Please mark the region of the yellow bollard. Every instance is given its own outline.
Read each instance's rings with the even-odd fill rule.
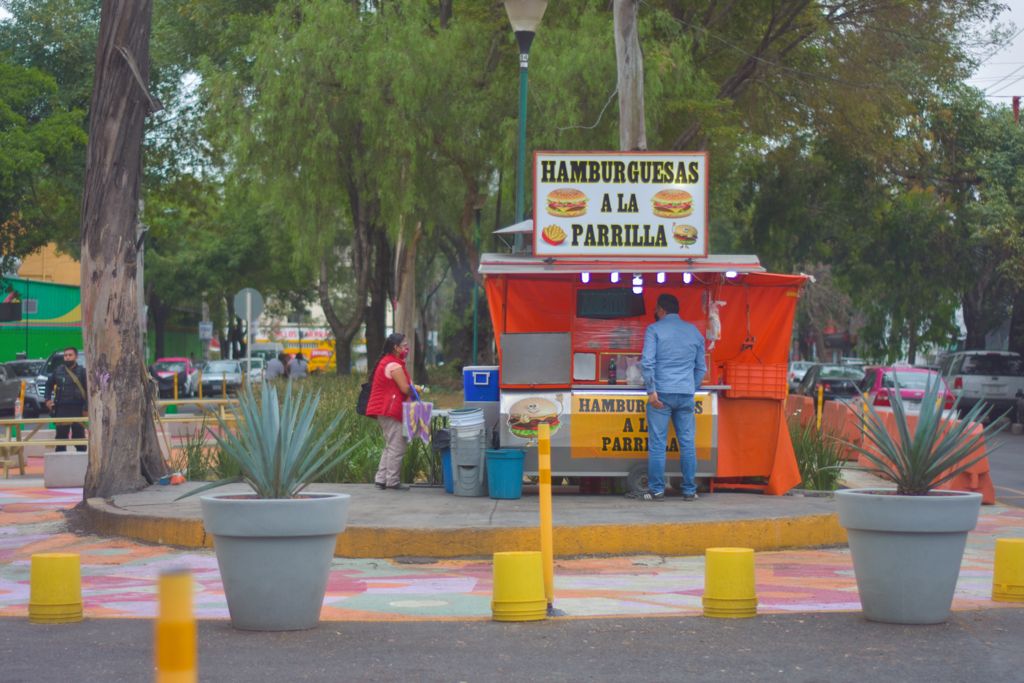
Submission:
[[[704,616],[719,618],[747,618],[756,616],[757,600],[755,589],[754,562],[754,551],[749,548],[707,548],[705,559],[705,589],[703,597]]]
[[[68,623],[81,621],[83,617],[79,555],[74,553],[41,553],[31,555],[30,580],[29,621],[33,623]]]
[[[198,682],[197,667],[197,629],[193,611],[193,582],[190,570],[183,569],[163,572],[159,580],[159,608],[154,631],[154,659],[157,683],[194,683]]]
[[[492,618],[496,621],[510,622],[542,620],[546,618],[548,602],[545,595],[541,552],[536,551],[494,552],[493,561]]]
[[[992,600],[1000,602],[1024,602],[1024,538],[1002,538],[996,540],[994,566]]]
[[[823,388],[820,383],[817,388],[816,415],[816,427],[819,432],[821,430],[821,426],[823,410]]]
[[[176,402],[179,398],[179,388],[178,375],[176,372],[173,376],[173,397]]]
[[[198,374],[198,397],[201,401],[203,398],[202,370],[200,370]]]
[[[553,605],[553,538],[552,515],[551,481],[550,440],[550,425],[541,423],[538,428],[538,455],[540,534],[542,561],[545,593],[549,607]]]

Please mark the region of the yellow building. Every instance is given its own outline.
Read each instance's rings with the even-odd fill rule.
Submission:
[[[70,255],[58,252],[55,244],[51,243],[23,259],[17,275],[23,279],[75,286],[80,286],[80,263]]]

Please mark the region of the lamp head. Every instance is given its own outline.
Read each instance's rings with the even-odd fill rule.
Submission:
[[[515,32],[525,31],[534,33],[540,23],[548,4],[548,0],[504,0],[505,8],[511,24]]]

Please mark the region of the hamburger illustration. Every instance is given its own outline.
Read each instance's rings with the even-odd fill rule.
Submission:
[[[556,246],[564,242],[567,236],[564,230],[560,227],[556,225],[549,225],[542,230],[542,237],[544,241],[551,245]]]
[[[662,189],[652,197],[653,213],[657,216],[667,218],[681,218],[691,215],[693,210],[693,199],[691,194],[687,191],[675,189]]]
[[[676,224],[673,229],[673,238],[680,244],[684,246],[690,246],[696,243],[698,236],[698,229],[694,226],[683,224]]]
[[[587,197],[582,191],[572,188],[560,188],[549,193],[547,199],[547,214],[557,217],[578,217],[584,215],[586,209]]]
[[[538,438],[538,427],[542,424],[548,424],[552,436],[560,426],[559,416],[560,408],[558,404],[548,399],[540,397],[527,397],[516,402],[509,408],[508,424],[510,432],[517,437],[529,440],[534,440]]]

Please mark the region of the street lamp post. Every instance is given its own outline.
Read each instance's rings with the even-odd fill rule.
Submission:
[[[474,277],[473,288],[473,326],[472,353],[473,365],[476,365],[478,361],[478,309],[479,287],[477,280]],[[475,210],[475,246],[478,257],[480,253],[480,224],[482,208],[478,206]]]
[[[520,52],[519,123],[517,169],[515,204],[515,222],[525,220],[524,194],[526,157],[526,126],[529,52],[535,33],[548,4],[548,0],[504,0],[505,8],[516,37]],[[523,238],[518,232],[515,237],[516,250],[521,250]]]

